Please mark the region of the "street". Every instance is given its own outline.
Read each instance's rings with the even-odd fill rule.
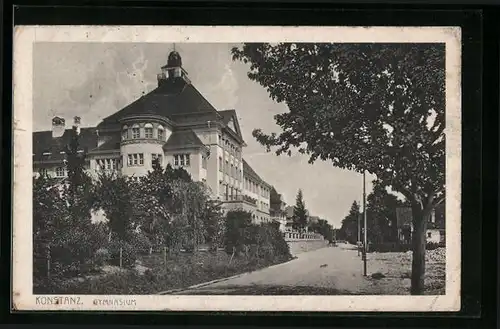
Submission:
[[[300,254],[292,261],[249,273],[243,274],[231,279],[174,293],[185,295],[283,295],[338,295],[371,294],[377,295],[384,294],[408,294],[409,278],[404,277],[408,264],[399,263],[394,266],[394,261],[388,262],[386,255],[384,260],[377,259],[381,254],[368,254],[367,278],[363,276],[363,262],[351,245],[340,245],[336,247],[326,247],[313,251]],[[374,279],[370,275],[377,272],[383,273],[386,277],[379,279]],[[396,262],[399,261],[392,257]]]

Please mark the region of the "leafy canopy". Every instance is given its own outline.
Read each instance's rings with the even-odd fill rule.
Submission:
[[[251,43],[232,50],[233,59],[251,64],[248,77],[265,87],[271,98],[278,102],[285,102],[290,111],[275,116],[276,123],[283,129],[280,134],[266,134],[257,128],[253,133],[254,137],[270,151],[271,147],[276,147],[276,154],[286,153],[290,155],[292,148],[309,155],[311,163],[318,159],[331,161],[334,166],[360,172],[367,171],[376,175],[380,182],[400,193],[423,209],[439,203],[444,199],[445,143],[445,49],[444,44],[383,44],[379,43],[353,44],[345,43],[299,44],[285,43],[275,44]]]

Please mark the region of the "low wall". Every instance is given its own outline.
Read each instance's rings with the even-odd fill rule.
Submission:
[[[290,241],[286,241],[289,246],[291,255],[295,256],[301,253],[316,250],[327,246],[328,242],[327,240],[294,240]]]

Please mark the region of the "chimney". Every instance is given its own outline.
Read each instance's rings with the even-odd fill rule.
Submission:
[[[57,116],[52,119],[52,137],[55,138],[61,137],[64,135],[65,129],[65,119],[60,117],[57,117]]]
[[[77,128],[76,129],[77,134],[81,133],[80,132],[81,117],[77,116],[75,116],[74,119],[73,127]]]

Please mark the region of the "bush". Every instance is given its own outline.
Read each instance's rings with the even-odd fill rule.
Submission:
[[[130,243],[139,254],[147,254],[153,245],[148,237],[143,233],[134,233],[132,237]]]
[[[122,266],[130,268],[134,266],[137,258],[137,253],[133,246],[129,243],[124,241],[118,240],[114,240],[109,244],[110,258],[110,265],[120,266],[120,247],[122,251]]]
[[[104,248],[99,248],[94,255],[94,265],[97,266],[102,266],[108,264],[110,264],[109,263],[111,259],[111,254],[109,250]]]
[[[228,254],[232,254],[234,248],[238,253],[244,251],[244,245],[248,243],[247,239],[253,235],[248,234],[251,229],[252,225],[251,218],[251,213],[245,211],[237,210],[235,211],[229,211],[226,215],[224,241],[224,248]]]

